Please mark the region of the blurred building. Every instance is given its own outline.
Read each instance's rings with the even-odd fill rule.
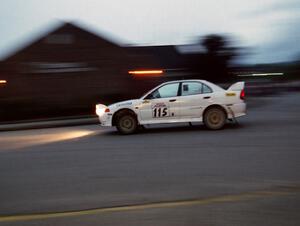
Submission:
[[[172,47],[158,47],[159,53],[154,54],[153,48],[141,47],[124,47],[70,23],[65,23],[54,30],[42,36],[32,43],[1,62],[0,67],[0,80],[4,78],[7,83],[2,85],[0,91],[0,97],[1,107],[0,112],[1,120],[18,119],[37,117],[57,116],[92,113],[95,104],[100,102],[105,104],[139,95],[147,89],[160,82],[160,78],[147,79],[134,77],[128,74],[129,70],[164,68],[173,67],[171,59],[166,63],[161,59],[168,59],[165,54],[174,54]]]

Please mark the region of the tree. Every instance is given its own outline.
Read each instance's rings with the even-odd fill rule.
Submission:
[[[205,51],[204,56],[203,54],[203,59],[205,63],[204,70],[207,75],[211,80],[224,81],[231,79],[230,74],[230,63],[232,59],[238,55],[237,48],[232,46],[230,41],[228,37],[215,34],[211,34],[206,36],[200,40],[200,44],[204,47]]]

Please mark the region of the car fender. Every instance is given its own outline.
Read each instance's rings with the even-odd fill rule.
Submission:
[[[108,106],[111,111],[112,116],[112,120],[114,123],[114,118],[118,112],[124,111],[128,111],[132,112],[136,115],[138,122],[140,122],[139,111],[137,107],[140,102],[138,98],[137,100],[131,100],[119,102],[112,105]]]

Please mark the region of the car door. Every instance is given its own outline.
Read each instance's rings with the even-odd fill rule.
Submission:
[[[178,100],[179,86],[179,82],[172,83],[166,84],[158,88],[144,98],[141,105],[139,107],[140,117],[141,123],[145,124],[160,123],[176,122],[176,120],[180,118],[179,111],[180,106]]]
[[[212,95],[213,92],[211,88],[205,84],[201,82],[193,81],[190,81],[186,82],[182,82],[181,87],[180,93],[181,95],[179,99],[180,99],[180,113],[181,119],[190,119],[201,118],[203,113],[203,111],[207,106],[211,104],[213,96]]]

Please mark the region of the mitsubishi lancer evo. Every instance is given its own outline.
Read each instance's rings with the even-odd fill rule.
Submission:
[[[137,131],[138,128],[146,125],[157,124],[186,122],[190,124],[194,122],[203,122],[208,129],[215,130],[222,129],[228,120],[234,120],[238,117],[242,116],[246,114],[246,104],[244,100],[245,95],[244,88],[244,82],[238,82],[232,85],[226,90],[210,82],[203,80],[180,80],[167,82],[160,85],[151,90],[139,99],[135,99],[119,102],[108,106],[101,104],[96,104],[96,114],[98,115],[101,126],[115,126],[121,134],[131,134]]]

